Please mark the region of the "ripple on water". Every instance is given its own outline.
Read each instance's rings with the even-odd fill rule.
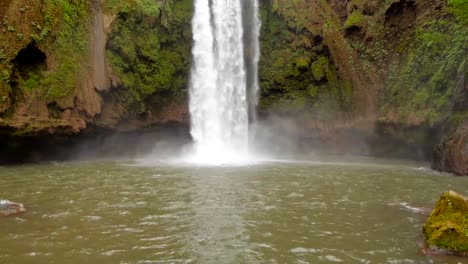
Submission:
[[[304,194],[293,192],[291,193],[288,195],[287,194],[287,198],[300,198],[304,197]]]
[[[98,221],[102,219],[102,217],[100,216],[85,216],[84,218],[89,221]]]
[[[63,219],[68,217],[72,215],[72,213],[68,211],[64,211],[66,212],[62,212],[54,214],[45,214],[41,217],[44,218],[48,218],[59,219]]]
[[[147,221],[143,221],[145,222],[140,222],[139,225],[146,226],[154,226],[160,224],[156,222]]]
[[[159,249],[164,249],[169,247],[169,245],[165,244],[161,244],[159,245],[142,246],[136,246],[132,247],[132,250],[142,250]]]
[[[324,260],[331,262],[343,262],[343,260],[333,255],[328,255],[324,256],[320,256],[319,259]]]
[[[275,249],[273,246],[273,245],[262,243],[256,245],[258,246],[258,247],[272,250],[276,250]]]
[[[126,250],[111,250],[103,252],[102,251],[101,255],[108,256],[112,256],[118,253],[126,252]]]
[[[177,218],[177,215],[173,214],[163,214],[161,215],[149,215],[144,217],[139,220],[144,221],[151,220],[162,219],[168,219]]]
[[[30,252],[25,254],[28,256],[34,257],[39,256],[48,256],[52,255],[52,253],[48,253],[36,252]]]
[[[290,250],[291,253],[298,254],[316,253],[319,253],[324,251],[320,249],[310,248],[297,247]]]
[[[144,231],[144,230],[136,228],[125,228],[118,231],[122,231],[130,233],[143,233]]]
[[[146,238],[142,238],[139,240],[144,241],[157,241],[168,240],[175,237],[176,236],[172,235],[170,236],[164,236],[158,237]]]

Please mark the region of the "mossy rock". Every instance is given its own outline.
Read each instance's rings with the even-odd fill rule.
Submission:
[[[455,255],[464,256],[468,256],[468,198],[461,195],[453,191],[450,191],[443,194],[440,198],[426,223],[423,228],[428,250],[432,253],[439,254]]]

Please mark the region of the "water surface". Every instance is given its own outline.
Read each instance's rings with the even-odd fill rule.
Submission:
[[[11,167],[0,167],[0,197],[24,203],[29,212],[20,216],[0,219],[0,263],[328,263],[332,262],[355,263],[463,263],[466,259],[451,257],[428,257],[421,253],[421,229],[426,217],[411,207],[432,207],[440,194],[450,188],[468,196],[468,179],[434,172],[411,164],[387,163],[383,164],[280,162],[238,167],[206,167],[162,165],[156,166],[139,166],[135,162],[108,162],[60,163]]]

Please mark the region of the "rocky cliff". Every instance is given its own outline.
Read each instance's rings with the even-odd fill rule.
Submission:
[[[429,159],[435,144],[441,142],[434,155],[436,161],[460,159],[460,151],[447,153],[447,138],[467,120],[467,87],[465,81],[467,70],[468,6],[464,0],[327,0],[298,0],[294,1],[262,0],[261,5],[262,31],[261,37],[262,57],[260,64],[261,97],[259,104],[260,119],[267,119],[272,116],[283,121],[280,129],[300,139],[302,145],[339,153],[352,153]],[[17,138],[51,134],[76,134],[91,128],[131,131],[158,125],[177,123],[188,124],[187,88],[190,65],[192,0],[78,0],[40,1],[13,0],[0,2],[0,129],[2,134]],[[464,174],[463,170],[449,169],[451,163],[436,168]],[[457,133],[463,139],[459,150],[466,150],[466,133]]]
[[[306,138],[317,141],[323,148],[354,151],[361,150],[362,154],[430,159],[433,147],[442,137],[443,127],[453,119],[466,120],[468,107],[466,83],[464,77],[467,71],[467,3],[463,1],[370,0],[342,1],[273,1],[264,1],[263,20],[261,77],[262,81],[261,110],[267,113],[273,111],[293,120],[288,127],[298,131]],[[459,159],[461,151],[454,151]]]
[[[105,1],[99,0],[65,1],[43,1],[35,3],[29,1],[13,0],[0,5],[1,24],[0,71],[2,75],[0,86],[0,126],[4,132],[21,136],[27,136],[47,133],[70,134],[81,132],[90,125],[114,129],[136,129],[157,123],[162,123],[173,120],[182,121],[186,120],[185,94],[190,58],[190,33],[191,1]]]

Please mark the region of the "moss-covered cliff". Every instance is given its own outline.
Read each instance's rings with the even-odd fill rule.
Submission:
[[[467,39],[466,14],[462,10],[468,10],[466,1],[433,0],[429,2],[412,0],[393,0],[381,1],[371,0],[349,1],[345,3],[338,1],[276,1],[272,0],[263,21],[265,21],[263,49],[267,55],[274,51],[276,56],[264,56],[262,77],[270,77],[264,81],[264,95],[268,98],[271,81],[279,83],[274,87],[285,87],[299,91],[309,90],[307,99],[313,103],[323,93],[333,93],[341,109],[368,109],[376,111],[380,120],[386,122],[397,122],[413,125],[436,123],[451,115],[453,103],[451,99],[460,76],[466,73],[467,47]],[[267,65],[279,65],[284,64],[281,71],[276,71],[273,79],[267,74],[276,68]],[[337,71],[336,77],[342,82],[336,83],[333,71]],[[324,65],[330,65],[325,74],[323,69]],[[375,103],[379,106],[375,108],[367,104]],[[359,97],[348,99],[353,93]],[[305,81],[298,85],[293,81]],[[284,79],[290,82],[284,85]],[[324,89],[315,89],[317,85]]]
[[[135,129],[154,123],[186,119],[185,97],[190,61],[190,22],[192,11],[192,1],[183,0],[165,1],[116,1],[88,0],[77,1],[61,0],[50,0],[32,3],[24,0],[15,0],[0,3],[0,15],[2,22],[0,26],[0,127],[3,133],[25,136],[47,133],[77,133],[90,125],[108,128],[129,127]]]
[[[260,69],[262,84],[261,110],[268,112],[274,111],[288,117],[294,117],[305,138],[310,132],[323,134],[322,138],[332,138],[328,147],[345,142],[350,130],[361,133],[371,145],[370,153],[386,155],[393,154],[398,156],[402,154],[428,158],[434,145],[440,138],[441,126],[452,119],[466,119],[468,106],[465,78],[467,67],[468,30],[466,17],[467,1],[437,0],[426,1],[408,0],[386,0],[327,1],[317,0],[279,1],[263,1],[262,59]],[[345,135],[341,141],[339,134]]]
[[[84,116],[93,116],[99,112],[99,100],[92,89],[86,85],[86,77],[88,73],[89,31],[89,23],[91,16],[90,1],[85,0],[75,1],[29,1],[13,0],[0,3],[0,16],[2,20],[0,27],[0,126],[3,130],[10,127],[15,133],[26,134],[36,131],[53,131],[57,129],[75,133],[86,126]]]
[[[135,1],[132,5],[127,1],[107,1],[106,6],[107,11],[116,14],[109,37],[106,54],[117,80],[109,90],[103,94],[105,101],[103,115],[99,121],[99,125],[114,125],[124,119],[128,120],[127,125],[134,126],[138,123],[149,123],[171,119],[182,122],[187,122],[187,93],[191,55],[191,28],[190,23],[193,11],[193,2],[189,0],[176,0],[172,1]]]

